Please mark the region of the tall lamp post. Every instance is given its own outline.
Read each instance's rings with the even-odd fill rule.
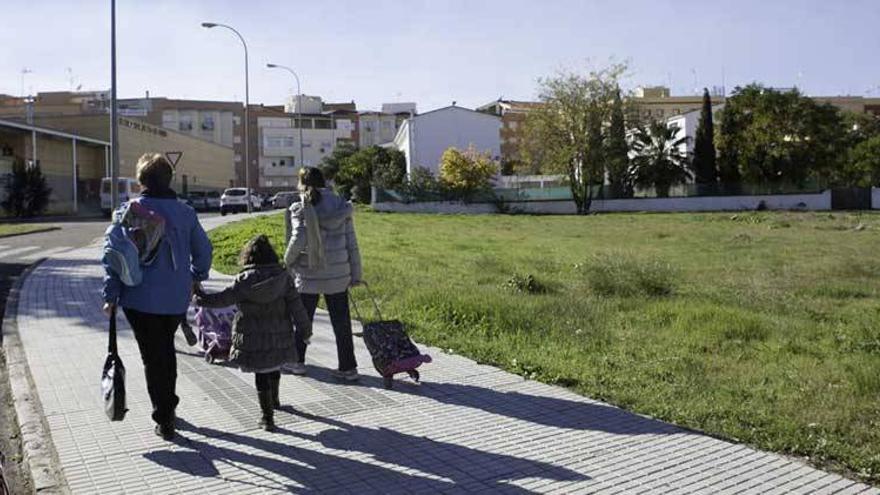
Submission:
[[[300,85],[300,79],[294,70],[289,67],[270,63],[267,63],[267,68],[275,68],[285,70],[292,74],[295,79],[297,86],[297,116],[299,131],[299,155],[300,167],[305,167],[303,153],[303,132],[302,109],[302,93]]]
[[[111,154],[110,169],[111,212],[115,210],[119,205],[119,192],[118,188],[119,162],[118,121],[117,87],[116,68],[116,17],[115,0],[111,0],[111,110]]]
[[[252,213],[252,193],[249,170],[250,169],[249,148],[250,144],[249,137],[249,81],[248,58],[248,51],[246,42],[240,33],[232,27],[224,24],[216,23],[204,22],[200,25],[205,28],[223,27],[230,30],[238,36],[244,48],[245,62],[245,94],[244,123],[244,142],[245,178],[247,193],[247,214]]]

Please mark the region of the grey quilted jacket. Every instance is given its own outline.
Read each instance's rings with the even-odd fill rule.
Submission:
[[[232,344],[229,358],[245,372],[265,372],[277,370],[283,364],[299,361],[294,341],[294,325],[306,340],[311,336],[312,325],[290,275],[280,264],[270,265],[254,265],[245,267],[230,286],[218,293],[197,292],[197,304],[206,307],[223,307],[236,305],[239,310],[233,322]]]
[[[328,189],[321,189],[321,201],[314,207],[318,218],[324,251],[324,266],[316,269],[309,268],[306,253],[307,236],[302,202],[294,203],[289,209],[287,219],[288,243],[284,258],[288,268],[294,275],[297,289],[302,293],[313,294],[334,294],[344,292],[355,282],[360,282],[362,278],[361,261],[352,219],[353,209],[351,204]]]

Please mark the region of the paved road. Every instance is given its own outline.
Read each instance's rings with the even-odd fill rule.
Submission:
[[[210,365],[178,335],[179,440],[170,444],[153,435],[142,369],[131,331],[122,325],[119,347],[128,369],[129,414],[123,422],[110,423],[104,415],[98,391],[98,371],[106,354],[106,323],[97,301],[101,277],[97,247],[86,247],[46,261],[26,279],[18,309],[18,327],[35,386],[67,484],[73,493],[474,493],[675,493],[752,494],[757,493],[880,494],[879,490],[808,467],[799,461],[700,435],[665,423],[635,415],[557,387],[544,385],[435,349],[428,349],[435,361],[423,369],[424,384],[399,383],[393,391],[383,389],[360,339],[355,343],[363,379],[359,385],[337,384],[328,374],[337,362],[327,316],[319,315],[308,357],[309,377],[283,376],[280,392],[285,408],[277,417],[280,433],[265,433],[256,427],[259,411],[251,375],[220,365]],[[208,288],[221,286],[227,279],[217,276]]]
[[[0,238],[0,342],[2,342],[2,320],[5,310],[6,301],[9,290],[17,278],[29,265],[42,258],[57,255],[91,243],[101,235],[107,223],[103,221],[70,221],[66,222],[46,224],[49,226],[57,226],[60,230],[9,237]]]
[[[107,219],[98,220],[70,220],[48,223],[47,226],[55,226],[60,229],[47,232],[0,238],[0,343],[2,343],[2,323],[8,291],[20,274],[30,265],[41,259],[55,257],[61,257],[72,250],[100,241],[107,226]],[[222,218],[216,213],[200,214],[203,224],[211,226]]]

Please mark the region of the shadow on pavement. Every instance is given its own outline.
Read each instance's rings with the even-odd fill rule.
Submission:
[[[630,435],[649,434],[671,434],[694,433],[670,424],[587,399],[577,400],[528,394],[515,391],[508,391],[479,386],[454,383],[438,383],[424,382],[420,385],[398,380],[393,388],[396,392],[433,399],[441,403],[477,409],[490,413],[542,425],[573,430],[588,430]],[[381,378],[362,374],[358,385],[373,388],[384,388]],[[340,383],[327,373],[310,373],[309,377],[318,381],[335,384]],[[430,377],[429,367],[424,367],[423,378]]]
[[[278,434],[316,442],[330,449],[360,452],[369,455],[377,461],[451,480],[451,482],[408,474],[381,466],[277,442],[195,426],[179,419],[180,430],[236,444],[239,448],[212,445],[188,436],[178,444],[196,451],[157,451],[146,453],[144,457],[165,467],[196,476],[213,477],[220,475],[218,464],[229,463],[240,469],[254,473],[265,470],[304,486],[306,490],[333,491],[332,478],[347,480],[338,488],[358,491],[350,484],[353,480],[369,480],[390,490],[405,487],[409,493],[430,493],[459,488],[490,489],[497,493],[531,493],[524,489],[506,484],[506,480],[524,479],[533,477],[561,481],[589,480],[588,476],[547,463],[487,452],[401,433],[384,428],[374,429],[350,425],[340,421],[302,415],[332,427],[313,436],[279,428]],[[278,481],[264,476],[266,488],[277,487]],[[294,485],[285,487],[291,490],[298,489]]]

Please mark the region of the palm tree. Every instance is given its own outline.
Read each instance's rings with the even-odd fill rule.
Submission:
[[[657,197],[668,197],[670,189],[673,185],[686,183],[691,177],[691,173],[688,168],[688,160],[687,153],[681,150],[687,142],[688,137],[677,137],[679,129],[677,125],[667,126],[666,122],[651,122],[647,128],[642,127],[636,130],[632,148],[635,154],[633,161],[636,178],[636,184],[642,187],[654,187]]]

